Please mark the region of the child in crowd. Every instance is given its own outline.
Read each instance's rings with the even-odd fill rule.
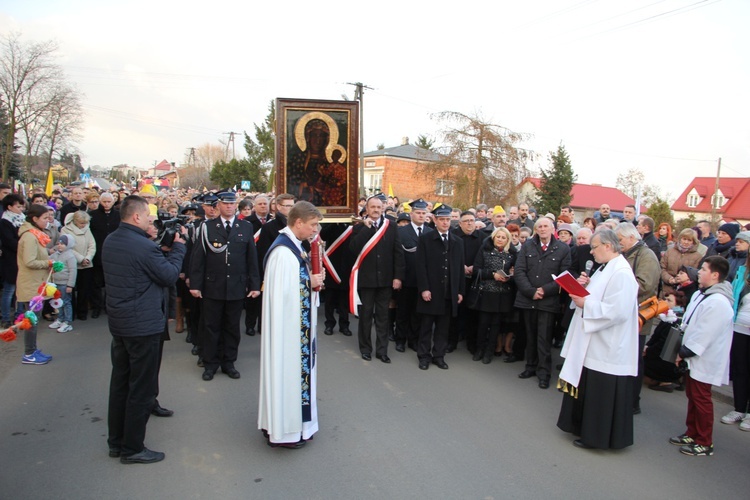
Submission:
[[[72,294],[75,284],[77,276],[77,262],[72,250],[75,244],[75,240],[73,236],[68,234],[64,234],[59,237],[57,245],[55,247],[55,252],[50,255],[51,260],[64,263],[66,267],[61,271],[53,274],[53,281],[60,292],[63,304],[59,311],[57,320],[50,324],[49,328],[55,329],[62,334],[73,330]]]

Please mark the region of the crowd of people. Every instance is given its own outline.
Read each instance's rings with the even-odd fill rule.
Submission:
[[[594,216],[578,220],[571,206],[562,206],[559,214],[539,214],[525,202],[508,208],[480,205],[465,211],[419,199],[404,203],[382,194],[359,200],[359,218],[351,223],[325,223],[317,208],[290,195],[243,194],[232,191],[159,190],[147,183],[136,190],[56,189],[51,198],[35,190],[27,199],[0,183],[3,292],[0,301],[4,329],[26,310],[54,261],[65,262],[64,270],[52,274],[64,304],[53,310],[47,302],[40,314],[48,322],[24,331],[23,364],[44,365],[53,358],[37,347],[37,328],[47,326],[66,334],[77,322],[106,313],[113,338],[109,427],[110,455],[126,463],[152,463],[165,457],[143,445],[148,415],[167,417],[174,413],[158,404],[158,375],[164,341],[169,339],[168,319],[174,319],[176,333],[186,332],[204,381],[210,382],[219,370],[233,380],[242,377],[235,366],[242,330],[248,336],[261,335],[261,380],[258,425],[271,447],[300,448],[316,433],[317,303],[324,304],[323,334],[351,336],[350,315],[359,317],[356,343],[363,360],[391,363],[389,346],[401,353],[414,350],[418,369],[449,369],[447,355],[464,348],[475,362],[523,362],[518,378],[535,379],[539,388],[548,389],[559,371],[556,387],[565,394],[557,426],[576,435],[575,446],[614,449],[633,445],[633,415],[639,414],[644,373],[651,389],[664,392],[686,389],[689,401],[686,432],[669,440],[688,456],[713,454],[710,386],[728,383],[730,358],[736,408],[720,421],[750,432],[750,312],[748,258],[750,231],[732,222],[719,225],[715,237],[707,220],[674,234],[670,224],[659,224],[630,205],[616,215],[605,202]],[[661,352],[672,325],[685,312],[683,343],[675,362],[662,360]],[[639,304],[652,297],[670,300],[672,313],[639,323]],[[322,270],[313,273],[311,238],[324,240]],[[568,274],[582,288],[567,292],[557,278]],[[134,328],[132,318],[148,314],[150,329]],[[553,367],[553,349],[562,348],[564,363]]]

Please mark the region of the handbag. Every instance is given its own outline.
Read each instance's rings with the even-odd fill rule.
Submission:
[[[663,347],[661,351],[660,358],[666,362],[673,364],[675,363],[677,355],[682,344],[683,331],[677,326],[671,326]]]
[[[670,328],[670,329],[660,356],[662,360],[674,364],[678,353],[681,346],[684,333],[683,328],[676,323]],[[703,295],[692,310],[689,317],[685,319],[682,323],[685,329],[697,309],[699,304],[707,297]]]
[[[481,303],[481,299],[483,291],[483,285],[480,274],[481,273],[477,273],[474,278],[469,291],[466,302],[467,302],[467,306],[471,309],[477,309]]]

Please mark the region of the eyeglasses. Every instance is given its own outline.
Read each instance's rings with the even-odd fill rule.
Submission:
[[[601,245],[601,244],[599,245],[595,245],[597,246],[591,245],[590,247],[592,251],[600,247]]]

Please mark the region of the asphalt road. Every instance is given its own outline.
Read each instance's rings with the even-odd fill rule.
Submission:
[[[182,333],[166,344],[161,379],[161,405],[176,411],[174,417],[150,419],[146,442],[148,448],[166,452],[166,460],[156,465],[123,465],[107,456],[106,427],[110,337],[104,317],[75,324],[75,331],[61,335],[41,324],[40,347],[55,358],[46,366],[20,365],[22,341],[0,348],[0,362],[7,368],[0,382],[0,498],[46,499],[295,498],[443,498],[447,499],[552,498],[645,498],[746,498],[750,489],[747,467],[750,456],[750,434],[717,422],[731,407],[719,401],[715,406],[714,457],[685,457],[666,439],[684,431],[686,404],[684,393],[661,394],[644,388],[641,415],[635,417],[635,446],[617,452],[581,450],[572,446],[572,438],[555,427],[562,395],[554,389],[539,390],[535,380],[518,380],[521,364],[472,362],[465,349],[446,356],[451,369],[419,371],[415,353],[390,352],[393,364],[360,359],[355,337],[321,336],[319,352],[319,433],[303,450],[270,449],[256,428],[259,338],[243,336],[237,366],[243,377],[234,381],[218,372],[214,380],[205,383]]]

